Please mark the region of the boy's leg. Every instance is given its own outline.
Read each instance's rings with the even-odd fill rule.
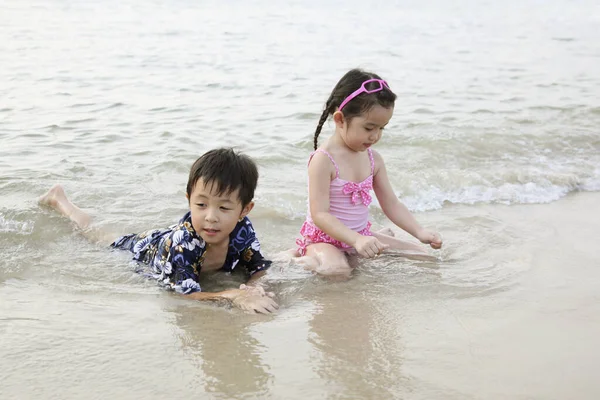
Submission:
[[[67,197],[61,185],[56,184],[45,194],[38,199],[39,204],[48,206],[54,209],[72,221],[82,230],[88,229],[92,219],[91,216],[83,211],[72,203]]]
[[[111,244],[118,235],[96,228],[91,228],[92,217],[71,202],[67,197],[61,185],[57,184],[52,187],[48,192],[39,198],[39,204],[48,206],[54,209],[64,216],[68,218],[77,225],[83,235],[89,240],[93,242],[97,242],[103,244]]]

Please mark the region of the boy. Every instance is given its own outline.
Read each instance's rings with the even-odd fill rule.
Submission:
[[[273,293],[266,293],[261,286],[254,285],[271,263],[262,256],[259,243],[252,225],[247,216],[254,206],[253,198],[258,179],[257,167],[250,157],[237,153],[233,149],[221,148],[204,153],[193,165],[190,171],[186,193],[190,209],[177,224],[165,229],[156,229],[137,234],[124,235],[111,243],[112,247],[132,251],[134,260],[148,265],[151,270],[150,275],[158,280],[161,284],[190,299],[206,301],[226,301],[246,311],[264,313],[274,312],[278,307],[272,297]],[[91,217],[71,202],[60,185],[55,185],[39,200],[40,204],[50,206],[72,220],[88,238],[101,241],[107,235],[89,230]],[[200,285],[200,272],[221,270],[231,272],[240,266],[244,267],[249,280],[238,289],[230,289],[219,292],[203,292]]]

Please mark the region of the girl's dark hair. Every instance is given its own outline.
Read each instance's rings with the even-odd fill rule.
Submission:
[[[340,105],[351,93],[360,88],[364,81],[371,79],[381,79],[377,74],[364,71],[360,69],[352,69],[345,74],[335,86],[326,103],[315,132],[314,139],[314,149],[316,150],[318,146],[318,137],[321,131],[322,127],[329,115],[332,115]],[[353,118],[366,112],[377,104],[383,107],[388,108],[393,107],[397,96],[388,88],[384,86],[383,90],[370,94],[363,93],[349,101],[341,111],[348,122]],[[376,82],[372,85],[378,85]]]
[[[229,194],[239,189],[239,199],[243,207],[247,205],[252,201],[259,177],[257,167],[253,160],[248,156],[237,152],[230,148],[219,148],[207,152],[195,161],[191,168],[186,190],[189,198],[198,180],[202,179],[205,185],[214,185],[218,195]]]

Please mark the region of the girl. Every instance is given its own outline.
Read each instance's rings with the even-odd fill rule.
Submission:
[[[359,255],[369,258],[376,257],[387,248],[426,254],[420,246],[394,238],[391,230],[384,232],[371,232],[368,207],[372,200],[371,193],[373,188],[384,213],[393,223],[419,240],[435,249],[441,248],[442,242],[439,234],[421,227],[405,206],[398,200],[390,184],[382,156],[370,148],[380,140],[383,130],[392,117],[396,96],[385,81],[375,74],[356,69],[345,74],[334,88],[326,103],[314,135],[314,151],[310,156],[308,170],[308,214],[300,232],[303,238],[296,241],[299,246],[297,251],[306,267],[322,274],[348,274],[351,269],[345,253],[354,248]],[[318,137],[329,114],[333,117],[336,133],[318,148]]]
[[[158,280],[160,284],[190,299],[208,301],[226,301],[246,311],[265,313],[274,312],[278,307],[271,297],[273,293],[266,293],[261,286],[255,286],[256,281],[271,264],[260,252],[260,246],[251,222],[246,216],[253,208],[253,197],[259,175],[255,163],[249,157],[235,152],[231,149],[215,149],[204,154],[191,166],[186,193],[190,209],[177,224],[165,229],[156,229],[136,234],[130,234],[118,238],[109,245],[115,248],[132,251],[134,260],[149,265],[149,275]],[[40,204],[51,207],[70,219],[90,240],[109,243],[115,238],[104,232],[90,230],[91,217],[71,202],[60,185],[56,185],[39,199]],[[200,284],[201,272],[221,270],[231,273],[238,265],[244,267],[249,281],[238,289],[231,289],[213,293],[202,291]]]

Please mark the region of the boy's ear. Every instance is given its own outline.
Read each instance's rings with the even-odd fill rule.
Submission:
[[[246,205],[243,209],[240,215],[240,219],[242,219],[250,213],[254,206],[254,202],[252,201]]]
[[[341,128],[343,127],[345,123],[345,119],[343,113],[340,111],[336,111],[333,115],[333,119],[336,125],[336,127]]]
[[[189,200],[189,195],[186,191],[186,198],[188,201],[189,203],[190,198]]]

